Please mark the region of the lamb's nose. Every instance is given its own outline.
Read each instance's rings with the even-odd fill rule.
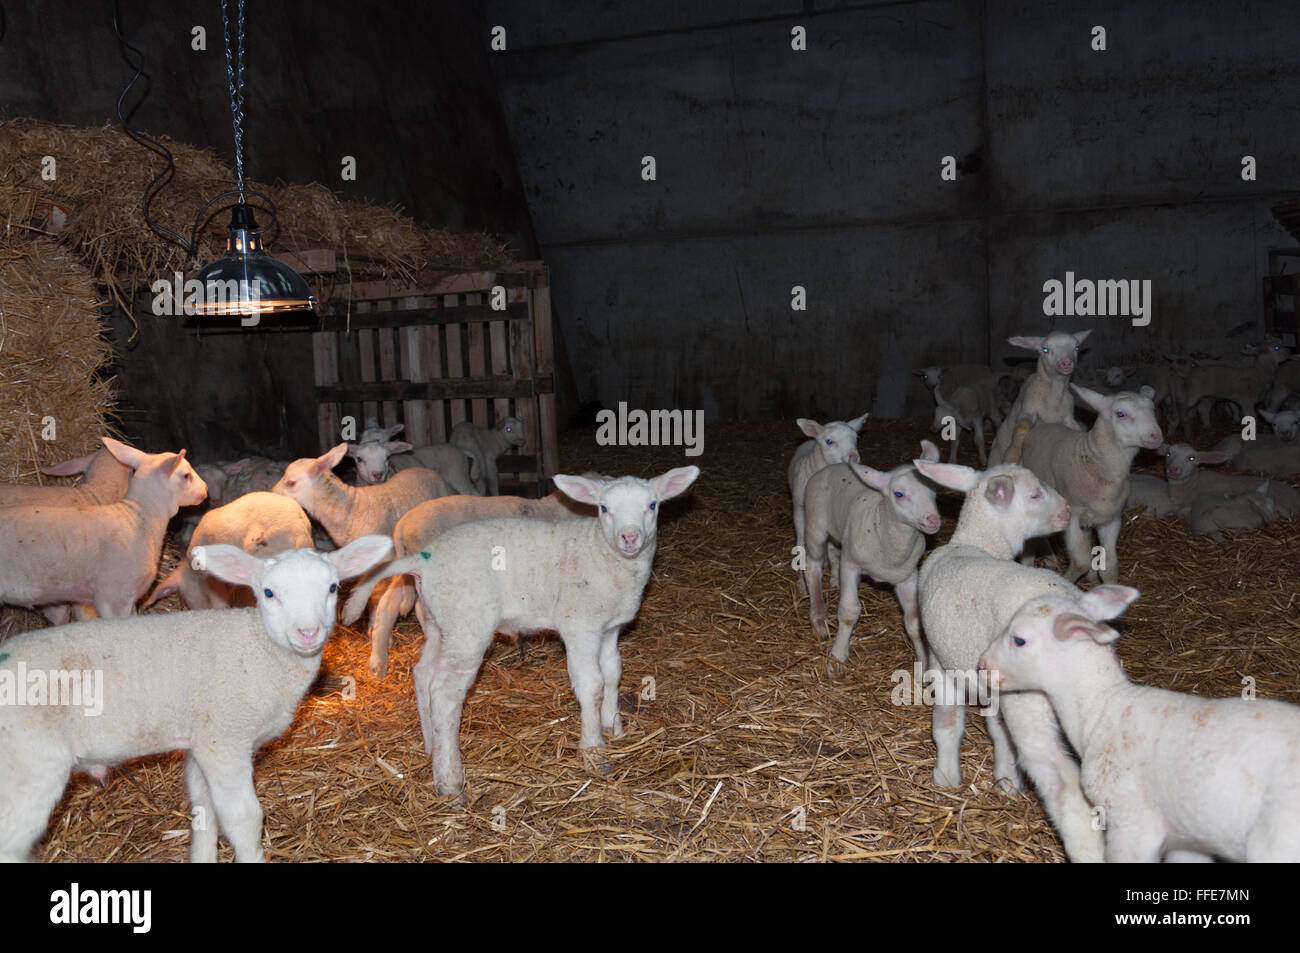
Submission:
[[[620,533],[620,539],[623,545],[627,549],[631,549],[636,548],[639,543],[641,537],[639,531],[626,531]]]

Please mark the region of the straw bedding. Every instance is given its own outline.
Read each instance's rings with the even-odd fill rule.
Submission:
[[[705,471],[687,499],[665,506],[655,570],[639,619],[623,638],[622,706],[627,734],[610,745],[611,774],[590,773],[577,755],[578,717],[558,639],[529,640],[523,652],[501,640],[490,652],[466,704],[461,740],[472,801],[459,812],[433,794],[409,677],[422,640],[412,619],[395,636],[389,678],[378,684],[365,674],[368,651],[363,632],[341,629],[327,646],[322,675],[289,733],[259,756],[255,779],[266,813],[267,859],[274,861],[600,861],[1062,861],[1063,852],[1035,797],[1012,798],[991,789],[991,748],[979,717],[971,713],[963,759],[966,787],[949,793],[932,788],[933,751],[927,707],[890,704],[891,674],[914,664],[891,591],[867,585],[847,676],[832,683],[824,675],[825,644],[814,643],[789,564],[792,534],[783,470],[801,435],[789,421],[710,426],[704,457],[684,460],[680,448],[599,448],[590,432],[569,433],[562,447],[564,469],[649,474],[694,461]],[[1248,675],[1260,696],[1300,702],[1294,519],[1217,545],[1190,536],[1176,521],[1130,517],[1120,537],[1121,578],[1144,591],[1125,622],[1118,650],[1135,680],[1214,696],[1239,693]],[[41,856],[46,860],[184,860],[188,828],[181,759],[171,756],[140,761],[110,775],[107,790],[78,775],[56,812]],[[865,461],[886,468],[914,456],[926,420],[870,421],[861,442]],[[943,493],[943,540],[951,532],[960,497]]]

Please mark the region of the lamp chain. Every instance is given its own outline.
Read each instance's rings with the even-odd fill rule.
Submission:
[[[234,133],[234,146],[235,164],[240,205],[245,203],[244,193],[243,136],[242,129],[244,94],[244,57],[245,5],[244,0],[237,0],[237,30],[236,53],[232,56],[227,0],[222,0],[223,32]]]

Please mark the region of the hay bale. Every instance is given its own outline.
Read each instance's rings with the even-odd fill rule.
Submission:
[[[57,202],[71,213],[59,236],[87,262],[96,278],[124,307],[137,286],[194,266],[185,249],[155,233],[141,220],[140,201],[146,186],[163,167],[163,159],[131,139],[118,127],[69,128],[28,119],[0,121],[0,214],[11,222],[30,223],[37,205]],[[248,188],[270,195],[278,210],[278,227],[265,236],[271,253],[328,247],[338,251],[355,278],[396,278],[425,284],[468,270],[495,270],[514,259],[504,246],[489,236],[476,233],[454,235],[443,230],[422,228],[398,209],[345,201],[321,184],[275,186],[248,180]],[[156,135],[174,155],[175,173],[149,203],[152,218],[187,237],[195,215],[211,197],[232,187],[235,174],[212,151]],[[198,239],[200,258],[204,261],[223,253],[228,219],[219,206],[203,226]],[[56,161],[56,176],[51,182],[41,177],[47,155]],[[264,212],[259,218],[264,226],[270,221]],[[316,289],[322,300],[329,288]],[[260,208],[260,198],[249,201]]]

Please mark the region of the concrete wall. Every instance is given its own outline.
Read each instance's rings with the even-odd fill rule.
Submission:
[[[1297,245],[1270,217],[1272,200],[1300,186],[1292,158],[1300,149],[1293,80],[1300,63],[1300,21],[1288,3],[1115,3],[1085,8],[1065,2],[813,4],[786,2],[537,5],[514,0],[484,0],[484,21],[507,27],[508,50],[491,56],[543,256],[553,268],[554,298],[582,397],[647,407],[698,406],[723,417],[878,412],[923,411],[928,399],[919,384],[881,373],[895,359],[910,365],[1012,357],[1008,334],[1097,327],[1085,369],[1135,353],[1217,342],[1225,329],[1262,317],[1260,286],[1269,247]],[[1042,314],[1043,282],[1069,271],[1091,278],[1150,278],[1156,317],[1144,330],[1121,318],[1051,319]],[[941,182],[938,163],[945,154],[963,160],[957,182]],[[789,310],[793,284],[808,288],[808,312]],[[1242,154],[1258,158],[1259,181],[1240,180]],[[658,181],[640,181],[640,158],[657,157]],[[807,27],[808,52],[790,50],[794,25]],[[1091,27],[1107,27],[1107,52],[1091,50]]]
[[[441,2],[359,5],[348,0],[288,0],[247,4],[246,174],[253,179],[324,183],[347,199],[401,205],[423,225],[492,232],[511,242],[523,258],[537,254],[521,186],[487,60],[476,6]],[[116,369],[126,434],[149,448],[185,446],[199,459],[234,457],[251,452],[279,455],[318,453],[309,334],[253,334],[195,337],[171,322],[142,317],[137,337],[123,314],[111,321],[120,361]],[[28,116],[72,125],[116,123],[116,101],[132,70],[121,60],[112,28],[113,4],[46,0],[39,4],[7,4],[5,36],[0,41],[0,109],[6,117]],[[123,35],[144,53],[152,87],[131,122],[138,128],[214,149],[233,163],[233,144],[219,4],[214,0],[140,0],[121,3]],[[341,158],[356,157],[357,180],[341,181]],[[206,52],[191,49],[192,28],[206,27]],[[188,233],[190,221],[164,223]],[[141,161],[157,161],[142,149]]]

